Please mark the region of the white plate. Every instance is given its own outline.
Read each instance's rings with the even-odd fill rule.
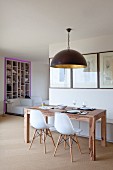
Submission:
[[[39,108],[44,110],[53,108],[49,106],[40,106]]]
[[[88,114],[88,112],[82,112],[79,114],[84,115]]]
[[[80,113],[80,111],[78,110],[68,110],[67,113]]]
[[[82,107],[79,109],[83,110],[87,110],[92,108],[86,107]]]

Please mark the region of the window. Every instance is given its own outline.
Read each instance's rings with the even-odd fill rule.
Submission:
[[[87,63],[87,67],[86,68],[74,69],[73,70],[73,88],[97,88],[97,54],[90,54],[88,55],[84,55],[85,58]]]
[[[71,85],[70,80],[70,69],[56,68],[54,68],[50,67],[50,87],[54,87],[65,88],[69,88],[71,87],[70,83]],[[51,60],[50,58],[50,64],[51,62],[52,58]]]

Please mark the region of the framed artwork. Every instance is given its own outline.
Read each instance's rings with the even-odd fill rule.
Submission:
[[[105,53],[100,53],[100,88],[113,88],[113,52],[103,52]]]
[[[71,80],[71,76],[70,78],[71,74],[70,76],[71,72],[70,69],[58,68],[54,68],[50,67],[50,87],[66,88],[70,88],[71,86],[71,81],[70,83]],[[50,65],[52,60],[53,59],[50,59]]]
[[[84,55],[85,58],[87,63],[87,67],[86,68],[74,69],[73,70],[73,88],[97,88],[97,54],[88,54]]]

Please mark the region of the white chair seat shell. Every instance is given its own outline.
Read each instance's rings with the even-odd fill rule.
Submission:
[[[33,137],[31,141],[29,149],[30,149],[34,140],[36,136],[37,133],[37,137],[40,136],[40,144],[42,140],[43,140],[45,148],[44,149],[45,154],[46,152],[46,145],[45,141],[46,143],[46,138],[47,136],[51,137],[52,141],[55,147],[55,145],[54,140],[51,133],[50,128],[54,126],[50,124],[47,124],[45,118],[40,110],[36,110],[32,109],[30,111],[30,125],[34,128],[34,132]]]
[[[62,134],[67,135],[74,135],[76,133],[77,134],[81,132],[82,130],[78,128],[74,128],[73,124],[72,123],[68,116],[64,113],[62,113],[56,112],[55,115],[55,125],[54,125],[57,131]]]
[[[56,130],[60,133],[57,143],[56,148],[55,146],[54,156],[55,156],[57,149],[60,143],[61,144],[63,140],[64,142],[64,148],[66,148],[67,139],[69,141],[68,144],[68,145],[70,148],[71,163],[72,161],[73,163],[73,160],[72,147],[74,141],[78,146],[78,148],[81,154],[81,150],[78,139],[76,134],[80,133],[81,131],[82,130],[78,128],[74,128],[74,127],[70,119],[67,114],[63,113],[56,112],[55,115],[55,124],[54,122]]]

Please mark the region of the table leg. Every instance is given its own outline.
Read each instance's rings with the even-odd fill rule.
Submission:
[[[45,116],[46,123],[48,123],[48,116]]]
[[[30,141],[29,142],[29,138],[30,134],[29,136],[30,132],[30,126],[29,128],[30,124],[30,114],[25,113],[24,116],[24,139],[25,143],[29,143]]]
[[[95,159],[96,161],[96,155],[95,142],[95,119],[93,118],[89,118],[89,149],[90,159],[94,161]]]
[[[101,144],[102,146],[106,146],[106,112],[104,112],[102,117],[101,118]]]
[[[48,116],[45,116],[46,123],[48,123]],[[48,130],[46,130],[46,136],[48,134]]]

